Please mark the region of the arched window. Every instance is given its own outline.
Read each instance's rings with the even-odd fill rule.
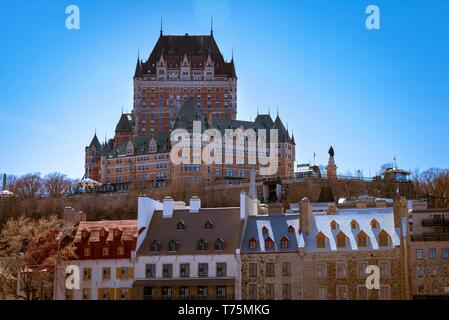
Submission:
[[[197,248],[199,251],[203,251],[207,250],[208,244],[206,243],[208,242],[203,239],[199,240],[197,244]]]
[[[109,247],[104,247],[103,250],[103,256],[109,256]]]
[[[250,239],[249,242],[248,247],[249,245],[249,249],[256,249],[257,247],[257,241],[254,237]]]
[[[358,228],[358,224],[357,221],[353,220],[351,222],[351,230],[356,230]]]
[[[379,234],[378,237],[379,243],[379,247],[388,247],[390,244],[390,237],[386,231],[382,230]]]
[[[103,227],[100,231],[100,237],[103,238],[106,236],[106,231]]]
[[[339,232],[336,237],[337,241],[337,248],[346,248],[347,244],[347,237],[343,232]]]
[[[177,230],[180,231],[184,231],[186,228],[186,224],[185,222],[181,220],[181,221],[178,222],[177,226]]]
[[[371,222],[371,225],[372,229],[377,229],[379,226],[379,224],[377,220],[375,219],[374,218]]]
[[[357,236],[357,246],[360,248],[364,248],[368,247],[368,238],[365,232],[363,231],[361,231]]]
[[[295,229],[291,224],[288,229],[289,234],[290,233],[294,233],[295,231]]]
[[[113,236],[115,240],[116,239],[120,237],[121,230],[119,228],[115,228],[113,232]]]
[[[212,222],[209,220],[207,220],[204,225],[204,229],[208,230],[213,229],[213,225],[214,226]]]
[[[288,248],[289,248],[289,240],[287,236],[284,236],[281,240],[281,248],[285,249]]]
[[[123,256],[125,251],[125,248],[123,246],[119,246],[117,249],[117,255],[119,256]]]
[[[221,239],[217,239],[215,242],[215,250],[218,251],[223,251],[224,249],[224,241]]]
[[[90,257],[91,255],[91,249],[88,247],[84,249],[84,256],[86,257]]]
[[[151,251],[155,252],[160,251],[161,251],[161,244],[160,242],[155,240],[154,242],[153,240],[151,247]]]
[[[174,252],[178,251],[179,247],[179,242],[175,241],[176,240],[171,240],[168,245],[168,249],[170,252]]]
[[[262,229],[262,233],[265,235],[266,233],[267,235],[269,231],[267,227],[264,226]]]
[[[274,241],[269,237],[268,236],[265,240],[265,249],[273,249],[274,245]]]
[[[338,225],[338,223],[337,222],[333,220],[331,223],[331,230],[333,231],[337,229]]]
[[[319,232],[316,237],[316,244],[317,248],[326,248],[326,243],[327,237],[321,232]]]

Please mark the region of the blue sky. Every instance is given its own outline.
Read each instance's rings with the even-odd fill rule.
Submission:
[[[139,46],[142,58],[148,56],[158,37],[161,15],[165,34],[209,34],[210,16],[214,16],[214,35],[225,57],[229,59],[233,48],[238,76],[238,119],[254,119],[257,109],[274,114],[278,106],[281,116],[295,134],[298,163],[311,161],[316,151],[318,164],[327,163],[327,149],[332,143],[336,152],[336,161],[341,173],[362,169],[365,175],[373,174],[396,154],[400,166],[407,169],[449,166],[449,30],[447,23],[449,4],[447,0],[422,1],[414,0],[329,1],[320,0],[272,1],[190,0],[153,1],[121,0],[97,1],[83,0],[63,1],[1,0],[0,9],[0,171],[15,174],[61,171],[74,178],[83,176],[84,148],[90,141],[96,128],[100,141],[112,136],[123,105],[126,111],[132,108],[132,78]],[[78,5],[81,12],[81,30],[69,31],[65,28],[65,7],[70,4]],[[381,30],[366,30],[365,25],[365,9],[370,3],[379,6],[381,15]]]

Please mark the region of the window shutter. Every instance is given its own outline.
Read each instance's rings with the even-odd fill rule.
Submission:
[[[121,299],[120,294],[120,288],[116,288],[115,291],[116,295],[115,296],[115,300],[119,300]]]
[[[121,272],[121,268],[116,268],[116,279],[119,280],[120,278]]]
[[[128,291],[128,300],[133,300],[133,288],[129,288]]]
[[[133,271],[133,267],[129,267],[128,270],[128,279],[133,279],[134,277]]]
[[[109,291],[109,295],[110,295],[109,299],[112,300],[114,300],[114,288],[110,288]]]
[[[98,299],[96,300],[103,300],[103,290],[102,288],[98,288]]]

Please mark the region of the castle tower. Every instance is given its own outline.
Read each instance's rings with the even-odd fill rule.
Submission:
[[[335,163],[334,157],[335,153],[333,147],[331,146],[329,150],[329,159],[328,164],[326,168],[327,172],[327,175],[328,179],[336,179],[337,175],[337,167]]]

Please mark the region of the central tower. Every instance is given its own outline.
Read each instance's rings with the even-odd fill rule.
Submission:
[[[225,60],[214,38],[212,29],[210,35],[193,35],[186,34],[181,36],[163,35],[162,29],[159,38],[148,59],[144,61],[138,58],[134,78],[134,107],[133,112],[135,120],[133,131],[135,135],[157,135],[161,133],[169,133],[184,102],[191,97],[195,98],[204,116],[210,119],[236,119],[237,107],[237,78],[233,58],[229,62]]]

